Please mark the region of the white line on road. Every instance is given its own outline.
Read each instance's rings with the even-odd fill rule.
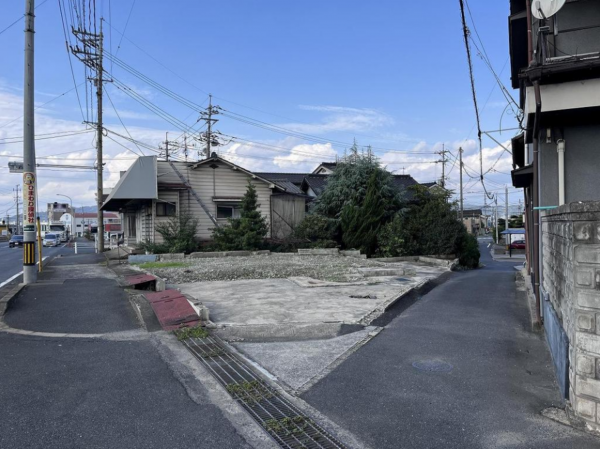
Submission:
[[[1,288],[9,283],[15,279],[23,273],[23,271],[21,271],[13,276],[7,280],[1,283],[0,284],[0,288]],[[48,258],[48,256],[47,256],[42,259],[42,262]],[[39,262],[38,263],[39,265]]]

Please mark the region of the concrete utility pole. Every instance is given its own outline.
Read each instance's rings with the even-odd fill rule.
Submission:
[[[17,184],[15,189],[12,190],[15,192],[16,213],[16,230],[15,234],[19,235],[20,233],[20,225],[19,227],[20,222],[19,203],[20,199],[19,192],[19,184]]]
[[[24,210],[23,217],[23,284],[32,284],[37,281],[36,258],[35,244],[36,240],[35,224],[36,212],[36,168],[34,114],[34,0],[25,0],[25,48],[24,81],[24,104],[23,169],[23,206]],[[19,221],[17,212],[17,223]]]
[[[509,228],[509,208],[508,204],[509,204],[508,192],[508,188],[509,187],[505,186],[505,204],[506,222],[505,229],[508,230]]]
[[[459,149],[459,158],[460,180],[460,217],[462,223],[464,218],[463,196],[463,163],[462,158],[463,150],[461,146]]]
[[[496,193],[495,198],[495,221],[496,239],[496,243],[499,244],[499,238],[498,219],[498,197]]]
[[[104,231],[103,212],[101,208],[103,204],[103,85],[104,81],[103,74],[103,20],[101,17],[100,22],[100,34],[90,32],[84,29],[80,29],[72,30],[78,41],[83,45],[81,49],[77,43],[75,48],[71,47],[72,53],[89,68],[95,72],[94,84],[96,88],[97,104],[97,115],[96,130],[97,152],[97,210],[98,224],[97,222],[98,252],[104,252]]]
[[[209,104],[206,111],[202,112],[200,119],[206,122],[207,126],[207,131],[201,140],[206,142],[206,157],[207,159],[211,157],[211,145],[220,145],[216,138],[213,137],[212,130],[212,125],[219,120],[211,117],[214,115],[219,114],[219,106],[212,106],[212,95],[209,95]]]
[[[442,171],[441,184],[442,188],[445,188],[445,167],[447,160],[445,155],[450,151],[445,151],[445,144],[443,144],[443,150],[437,153],[441,155],[442,159],[440,162],[442,163]]]
[[[100,31],[98,43],[98,58],[96,74],[97,102],[97,159],[98,163],[97,176],[97,192],[98,226],[97,230],[98,242],[98,253],[104,252],[104,231],[103,212],[101,208],[103,204],[103,111],[102,107],[103,93],[103,33],[102,29],[103,21],[101,18],[100,23]]]

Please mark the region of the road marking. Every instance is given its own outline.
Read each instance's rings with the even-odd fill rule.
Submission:
[[[7,280],[1,283],[0,284],[0,288],[1,288],[11,282],[23,273],[23,271],[21,271],[13,276]],[[42,262],[48,258],[48,256],[47,256],[42,259]],[[39,262],[38,263],[39,265]]]

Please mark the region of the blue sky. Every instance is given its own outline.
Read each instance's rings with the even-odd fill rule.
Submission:
[[[372,144],[389,168],[401,173],[403,167],[421,183],[441,176],[441,164],[431,164],[440,157],[432,153],[445,144],[453,153],[462,144],[471,175],[479,168],[474,116],[458,1],[417,2],[336,0],[326,1],[182,1],[136,0],[111,1],[97,0],[98,12],[105,16],[105,49],[154,80],[198,104],[205,104],[208,91],[215,96],[214,102],[229,111],[323,139],[322,143],[285,136],[221,116],[217,130],[246,140],[229,142],[221,151],[237,163],[254,170],[301,171],[311,170],[320,159],[332,159],[355,139],[362,145]],[[73,88],[57,0],[37,1],[36,19],[36,103],[40,105]],[[22,114],[23,30],[22,21],[0,35],[0,139],[21,134],[21,120],[5,125]],[[508,88],[509,77],[507,23],[508,3],[471,0],[469,4],[478,32],[493,66]],[[135,138],[155,146],[163,139],[165,131],[176,137],[182,133],[125,95],[110,83],[105,86],[127,128]],[[93,173],[39,170],[41,202],[56,200],[56,193],[71,192],[78,203],[93,204]],[[85,129],[75,91],[71,92],[38,109],[38,133]],[[477,93],[482,111],[482,129],[498,130],[506,103],[491,74],[473,48]],[[93,164],[93,133],[37,142],[37,153],[52,164],[65,157],[77,164]],[[109,62],[105,64],[115,77],[190,126],[198,115]],[[491,191],[509,182],[510,156],[489,139],[485,139],[485,171],[499,159],[489,177]],[[110,185],[136,156],[110,140],[107,144],[106,185]],[[0,215],[11,196],[5,196],[20,177],[0,168]],[[23,1],[4,3],[0,31],[23,15]],[[105,127],[126,134],[111,106],[105,99]],[[0,166],[23,151],[19,144],[0,144]],[[483,204],[482,188],[473,181],[467,199],[472,206]],[[77,84],[84,81],[82,64],[72,58]],[[512,128],[517,124],[509,111],[503,115],[502,126]],[[495,135],[500,142],[508,142],[514,130]],[[458,170],[450,172],[450,185],[456,185]],[[247,145],[247,141],[266,144],[268,149]],[[511,205],[521,196],[511,189]],[[73,152],[55,159],[48,155]],[[121,140],[122,144],[138,152],[132,144]],[[84,90],[79,90],[84,110]]]

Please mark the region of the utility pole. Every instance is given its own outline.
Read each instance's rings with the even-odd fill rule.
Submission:
[[[464,215],[463,194],[463,163],[462,158],[463,150],[461,146],[459,149],[459,158],[460,180],[460,214],[461,224],[463,221]]]
[[[168,132],[166,132],[165,147],[165,156],[167,163],[169,160],[169,145],[168,136]]]
[[[71,47],[72,53],[82,62],[88,67],[95,72],[94,84],[96,88],[97,106],[96,138],[97,144],[97,222],[98,252],[104,252],[104,227],[102,206],[103,204],[103,83],[108,80],[103,79],[103,20],[101,17],[100,22],[100,33],[98,34],[85,30],[80,29],[72,30],[77,39],[83,46],[81,49],[77,43],[75,48]]]
[[[12,190],[15,192],[16,213],[16,234],[19,235],[20,225],[19,227],[20,222],[19,205],[20,198],[19,195],[19,184],[17,184],[15,189]]]
[[[96,74],[97,114],[97,158],[98,162],[97,177],[97,207],[98,225],[97,236],[99,237],[98,246],[98,253],[104,253],[104,233],[103,210],[101,209],[103,204],[103,111],[102,107],[103,93],[103,36],[102,27],[103,21],[101,18],[100,23],[100,33],[98,43],[98,57]]]
[[[212,95],[209,95],[209,104],[206,111],[202,112],[200,119],[206,122],[207,126],[207,132],[201,136],[200,141],[206,142],[206,157],[207,159],[211,157],[211,146],[216,146],[221,145],[217,138],[213,136],[212,129],[212,125],[219,121],[211,116],[219,114],[219,106],[212,106]]]
[[[498,219],[498,196],[496,193],[495,198],[495,221],[496,239],[496,243],[499,244],[499,238]]]
[[[505,229],[508,230],[509,228],[509,208],[508,204],[509,204],[508,192],[508,188],[505,184],[505,204],[506,222]]]
[[[34,0],[25,0],[25,37],[24,94],[23,178],[23,206],[24,210],[23,217],[23,284],[34,284],[37,280],[35,247],[36,237],[35,227],[36,209],[36,161],[34,133],[34,42]],[[17,212],[17,224],[20,216]]]
[[[445,188],[445,167],[447,160],[445,155],[450,151],[445,151],[445,144],[443,144],[443,150],[437,153],[441,155],[442,159],[440,162],[442,163],[442,173],[441,184],[442,188]]]

